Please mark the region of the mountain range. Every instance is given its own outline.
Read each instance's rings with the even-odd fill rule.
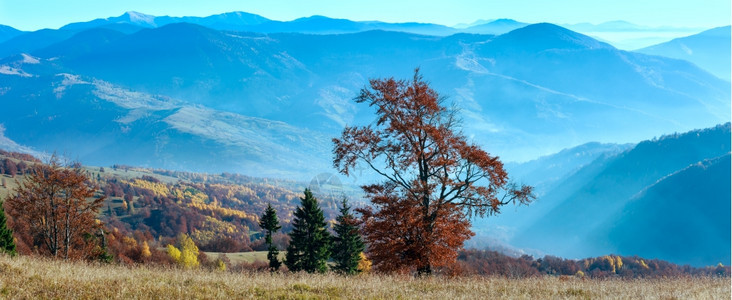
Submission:
[[[176,23],[190,23],[218,30],[243,31],[264,33],[287,32],[293,32],[315,34],[331,34],[350,33],[374,30],[389,30],[432,35],[448,35],[456,33],[455,29],[441,25],[422,23],[388,23],[375,21],[367,22],[358,22],[345,19],[337,19],[320,16],[312,16],[289,21],[281,21],[271,20],[258,15],[242,12],[234,12],[202,17],[182,17],[154,16],[133,12],[127,12],[121,16],[69,24],[60,28],[62,30],[82,30],[117,24],[128,24],[145,28],[154,28]]]
[[[254,14],[243,12],[232,12],[202,17],[183,17],[155,16],[131,11],[117,17],[101,18],[86,22],[73,23],[63,26],[61,30],[76,32],[92,28],[110,28],[128,33],[144,28],[152,28],[182,22],[195,24],[219,30],[246,31],[263,33],[284,32],[293,32],[317,34],[352,33],[373,30],[383,30],[442,36],[458,33],[502,34],[529,24],[509,19],[478,20],[469,24],[458,24],[451,27],[437,24],[409,22],[405,23],[389,23],[377,21],[355,21],[318,16],[305,17],[289,21],[276,21]],[[621,45],[623,49],[636,49],[661,42],[680,36],[692,34],[703,29],[680,27],[649,27],[618,20],[596,24],[589,23],[561,24],[563,27],[602,39],[610,39],[616,46]],[[14,35],[5,36],[0,28],[0,43]],[[16,35],[22,33],[12,28]]]
[[[730,67],[732,63],[730,59],[731,43],[731,26],[725,26],[707,30],[695,35],[679,38],[660,44],[637,50],[637,52],[674,58],[690,61],[722,79],[729,81],[732,72]]]
[[[17,36],[23,34],[23,32],[9,26],[4,25],[0,25],[0,43]]]
[[[373,120],[371,111],[350,101],[370,78],[387,77],[408,78],[417,66],[435,89],[462,109],[465,134],[506,160],[523,161],[586,142],[627,143],[670,132],[706,127],[729,121],[730,84],[688,62],[619,50],[610,45],[559,26],[544,23],[528,25],[500,35],[460,34],[436,36],[381,30],[342,34],[262,33],[222,30],[189,23],[173,23],[169,18],[127,14],[120,20],[104,19],[19,35],[0,44],[0,100],[7,109],[0,112],[6,138],[41,151],[66,151],[93,165],[120,163],[201,171],[232,171],[261,175],[298,174],[304,178],[330,170],[329,137],[336,136],[345,124],[365,124]],[[227,14],[188,20],[215,26],[232,23],[253,25],[270,24],[265,18],[244,14]],[[269,137],[287,136],[284,141],[271,141]],[[210,159],[198,161],[194,158],[202,156]],[[257,123],[256,130],[245,127]]]
[[[624,150],[628,146],[586,145],[521,165],[512,168],[561,170],[563,165],[568,172],[548,172],[558,177],[548,184],[541,185],[537,201],[529,206],[506,211],[500,220],[476,220],[475,226],[484,230],[483,234],[502,235],[504,242],[520,249],[536,249],[549,254],[565,257],[580,257],[610,253],[658,258],[698,266],[730,263],[730,201],[732,186],[730,179],[730,123],[713,127],[644,141]],[[584,153],[596,159],[584,164],[568,163],[567,154]],[[524,182],[530,184],[542,181],[525,176]]]

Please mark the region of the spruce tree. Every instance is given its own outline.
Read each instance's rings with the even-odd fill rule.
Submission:
[[[0,202],[0,252],[4,252],[10,254],[8,255],[14,256],[17,254],[16,250],[16,246],[13,239],[13,234],[11,229],[7,227],[7,221],[4,210]]]
[[[335,262],[334,269],[345,274],[356,274],[360,272],[358,268],[359,262],[361,258],[361,254],[364,250],[365,246],[361,236],[358,231],[358,220],[352,215],[346,199],[344,197],[340,210],[340,214],[336,219],[337,222],[334,228],[336,235],[333,243],[332,256]]]
[[[281,228],[275,211],[269,203],[266,209],[260,220],[259,226],[265,230],[265,241],[268,246],[268,252],[267,256],[269,263],[270,270],[274,272],[280,268],[281,263],[278,259],[279,252],[276,246],[273,245],[272,234]]]
[[[301,198],[301,206],[298,206],[294,214],[293,229],[289,234],[290,238],[290,244],[288,245],[285,263],[289,269],[294,272],[303,270],[310,273],[317,272],[325,272],[327,268],[326,261],[329,257],[331,238],[329,233],[326,229],[326,224],[323,213],[314,197],[309,189],[304,189],[305,198]]]

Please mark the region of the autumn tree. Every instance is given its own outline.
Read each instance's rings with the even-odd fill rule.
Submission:
[[[267,257],[269,261],[269,267],[271,271],[275,271],[279,269],[281,265],[281,263],[278,258],[279,252],[276,246],[273,245],[272,234],[279,230],[281,227],[278,220],[276,212],[272,206],[269,203],[266,209],[260,220],[259,226],[265,231],[265,241],[268,246],[268,250]]]
[[[323,212],[319,206],[317,200],[309,189],[305,189],[304,193],[305,197],[301,198],[301,205],[297,207],[292,221],[293,229],[289,234],[290,240],[287,250],[285,263],[289,270],[295,272],[303,270],[309,273],[318,272],[322,273],[327,270],[326,262],[330,254],[330,249],[331,237],[327,230]]]
[[[149,246],[147,242],[148,241],[143,241],[142,246],[141,244],[141,249],[140,253],[141,257],[146,259],[152,256],[152,254]]]
[[[334,138],[334,165],[342,174],[349,175],[358,164],[364,164],[383,178],[382,182],[362,187],[373,206],[359,210],[363,215],[365,237],[369,244],[369,255],[377,270],[409,272],[415,267],[418,274],[430,274],[434,266],[443,266],[454,263],[459,249],[471,235],[469,217],[499,214],[501,207],[509,203],[528,204],[533,197],[531,187],[512,184],[498,157],[492,156],[468,140],[460,131],[456,108],[446,108],[444,99],[425,82],[417,69],[412,80],[372,79],[354,100],[358,103],[367,103],[376,109],[376,120],[372,125],[361,127],[345,127],[340,138]]]
[[[173,245],[167,245],[167,251],[170,257],[180,265],[186,268],[194,268],[198,267],[200,263],[198,259],[199,254],[199,250],[191,238],[186,234],[182,233],[178,236],[177,243],[177,247]]]
[[[359,273],[368,273],[371,271],[372,265],[372,261],[367,258],[363,252],[362,251],[359,255],[359,262],[357,268]]]
[[[40,252],[57,258],[91,258],[99,248],[96,244],[97,239],[91,238],[97,235],[103,224],[96,219],[96,215],[102,205],[104,197],[95,197],[96,187],[91,184],[79,164],[75,164],[71,167],[63,167],[57,157],[53,156],[47,164],[36,163],[30,169],[29,176],[18,185],[14,191],[15,195],[7,200],[8,213],[13,219],[15,224],[27,230],[23,236],[29,239],[26,244],[36,246]]]
[[[7,221],[4,210],[0,202],[0,252],[3,252],[13,256],[17,255],[16,248],[13,236],[13,232],[7,225]]]
[[[16,163],[12,160],[9,159],[5,159],[5,163],[6,169],[7,174],[11,176],[15,176],[17,172],[17,167]]]
[[[365,245],[359,232],[359,220],[355,218],[351,212],[351,208],[348,204],[347,199],[344,198],[341,203],[340,214],[336,219],[336,223],[334,227],[335,235],[333,239],[332,257],[335,262],[334,270],[347,274],[356,274],[360,272],[359,268],[359,264]]]

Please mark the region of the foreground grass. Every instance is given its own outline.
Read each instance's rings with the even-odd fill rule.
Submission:
[[[268,262],[267,251],[252,251],[248,252],[223,253],[219,252],[205,252],[209,259],[216,259],[221,254],[225,255],[229,259],[232,264],[247,263],[252,263],[257,261],[262,262]],[[280,251],[278,258],[282,261],[285,257],[286,251]]]
[[[374,275],[346,277],[331,274],[321,275],[299,274],[238,273],[197,270],[166,269],[142,267],[131,268],[113,265],[93,265],[82,263],[69,263],[38,258],[22,257],[10,258],[0,254],[0,297],[33,299],[124,298],[186,299],[197,298],[249,299],[253,298],[278,299],[360,298],[373,299],[480,299],[490,298],[501,299],[595,299],[599,298],[698,299],[730,299],[730,278],[681,278],[638,280],[587,280],[550,277],[521,279],[489,278],[442,278],[438,277],[419,279],[409,277]]]

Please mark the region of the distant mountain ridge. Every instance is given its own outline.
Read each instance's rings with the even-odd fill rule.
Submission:
[[[732,75],[730,53],[732,50],[730,46],[732,42],[731,37],[732,33],[729,25],[712,29],[690,36],[675,39],[671,41],[637,50],[637,52],[646,54],[657,55],[686,60],[694,63],[722,79],[729,81]]]
[[[536,208],[544,213],[531,217],[534,223],[518,229],[512,242],[515,246],[542,250],[552,254],[568,257],[579,257],[593,253],[613,251],[621,256],[629,253],[697,265],[715,265],[722,258],[726,264],[730,259],[730,220],[728,214],[730,206],[730,134],[730,122],[713,128],[666,136],[656,140],[645,141],[622,153],[599,158],[564,180],[538,200]],[[684,227],[684,231],[674,232],[678,226]]]
[[[486,34],[498,35],[509,32],[513,30],[521,28],[530,24],[526,23],[520,22],[510,19],[498,19],[492,21],[468,27],[460,30],[467,33]]]
[[[390,23],[378,21],[354,21],[315,15],[288,21],[271,20],[258,15],[239,11],[223,13],[204,17],[183,16],[179,17],[149,15],[133,11],[129,11],[117,17],[101,18],[85,22],[78,22],[65,25],[59,30],[77,32],[93,28],[104,28],[113,29],[126,33],[132,33],[144,28],[156,28],[175,23],[191,23],[218,30],[255,32],[264,33],[344,34],[376,30],[394,31],[425,35],[444,36],[461,33],[499,35],[523,27],[529,24],[510,19],[478,20],[469,24],[458,24],[452,27],[437,24],[412,22],[398,23]],[[628,51],[667,41],[672,38],[700,32],[704,28],[693,28],[668,26],[658,27],[643,26],[620,20],[595,24],[588,23],[568,24],[561,24],[563,27],[592,36],[603,41],[609,41],[615,46]],[[0,44],[3,36],[0,32]]]
[[[0,25],[0,43],[1,43],[14,37],[23,34],[23,32],[14,28],[4,25]]]
[[[241,12],[234,12],[208,16],[209,17],[184,17],[154,16],[132,11],[129,11],[120,16],[94,20],[86,22],[71,23],[60,28],[67,30],[83,30],[111,24],[129,24],[146,28],[154,28],[176,23],[192,23],[210,27],[214,29],[232,29],[224,27],[251,25],[255,25],[271,21],[258,15]]]
[[[561,24],[562,26],[575,31],[588,32],[634,32],[654,29],[652,30],[668,31],[689,30],[693,30],[697,28],[681,28],[669,26],[655,27],[643,26],[620,20],[613,21],[609,21],[595,24],[584,22],[585,23],[567,24]]]
[[[43,29],[36,31],[17,35],[3,42],[0,42],[0,59],[15,54],[26,53],[30,53],[39,49],[50,46],[56,43],[61,42],[71,37],[77,33],[76,31],[60,30]]]
[[[268,19],[258,15],[244,12],[233,12],[214,15],[206,17],[183,17],[155,16],[134,12],[127,12],[121,16],[69,24],[60,29],[65,30],[83,30],[113,24],[129,24],[145,28],[155,28],[177,23],[189,23],[199,25],[218,30],[244,31],[265,33],[288,32],[324,34],[352,33],[373,30],[389,30],[431,35],[448,35],[456,33],[455,29],[441,25],[421,23],[388,23],[375,21],[359,22],[343,19],[337,19],[320,16],[314,16],[301,18],[290,21],[277,21]]]
[[[667,176],[635,195],[622,211],[617,213],[601,226],[597,235],[605,235],[609,241],[612,252],[634,253],[697,265],[709,265],[715,262],[730,263],[730,220],[729,216],[730,206],[730,153],[720,157],[704,160]],[[631,234],[639,228],[644,228],[642,235]]]
[[[530,183],[534,188],[535,193],[539,196],[543,196],[547,192],[555,187],[565,179],[571,175],[600,157],[604,155],[614,155],[632,148],[634,144],[605,144],[592,142],[575,147],[563,150],[554,154],[541,157],[531,161],[520,163],[507,163],[506,167],[513,179],[523,182]]]

